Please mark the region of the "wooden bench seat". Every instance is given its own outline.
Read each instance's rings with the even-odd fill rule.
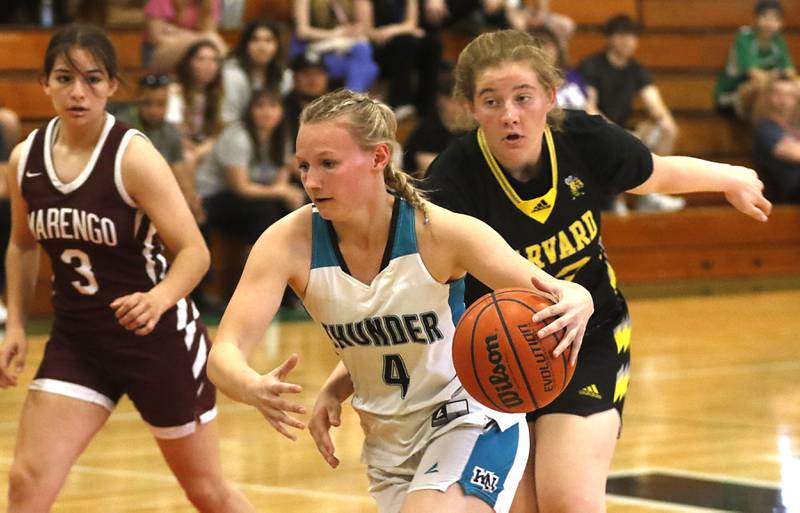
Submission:
[[[646,28],[667,28],[674,29],[697,28],[701,29],[716,28],[725,28],[734,29],[752,23],[754,1],[730,0],[641,0],[641,20]],[[784,26],[791,29],[800,27],[800,3],[793,1],[784,1]],[[561,3],[572,3],[566,0]]]
[[[602,229],[603,241],[619,280],[624,283],[661,282],[680,280],[789,275],[798,273],[797,262],[800,257],[800,206],[777,206],[767,223],[760,223],[738,212],[731,207],[692,207],[676,213],[632,213],[625,217],[611,216],[604,217]]]

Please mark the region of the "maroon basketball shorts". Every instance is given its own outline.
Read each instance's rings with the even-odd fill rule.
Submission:
[[[543,415],[551,413],[562,413],[579,415],[584,417],[614,408],[618,411],[621,417],[629,381],[631,324],[629,315],[626,310],[620,321],[601,324],[585,335],[579,354],[578,361],[573,377],[565,390],[550,404],[527,414],[528,422],[534,421]]]
[[[97,404],[111,411],[124,393],[128,395],[157,438],[170,439],[183,437],[193,433],[199,423],[209,422],[216,417],[215,389],[206,376],[206,363],[210,345],[206,330],[191,303],[184,300],[163,316],[154,332],[146,336],[137,336],[108,321],[95,322],[88,328],[72,322],[56,319],[40,366],[30,389],[63,395]]]

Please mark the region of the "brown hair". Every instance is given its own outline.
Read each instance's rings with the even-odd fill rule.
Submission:
[[[536,39],[526,32],[515,30],[504,30],[482,34],[471,41],[460,53],[454,73],[455,83],[453,94],[454,98],[461,101],[472,102],[475,94],[476,79],[486,69],[498,67],[504,63],[526,63],[536,74],[545,91],[556,91],[563,80],[562,73],[547,58]],[[556,106],[548,114],[547,119],[550,126],[558,128],[563,120],[564,112]]]
[[[192,94],[194,78],[191,65],[191,61],[202,48],[211,48],[217,56],[219,66],[216,76],[213,81],[206,86],[204,91],[205,99],[205,108],[203,114],[203,136],[209,136],[217,134],[221,129],[222,125],[221,116],[221,107],[223,92],[221,64],[221,56],[218,48],[213,42],[207,39],[202,39],[190,45],[176,66],[176,72],[177,80],[180,84],[185,107],[187,111],[194,105],[194,99]],[[188,122],[184,118],[184,123]]]
[[[393,157],[397,146],[396,139],[397,122],[394,114],[388,106],[363,94],[344,89],[340,89],[324,95],[310,103],[300,114],[300,125],[342,119],[351,135],[363,150],[369,150],[380,144],[388,144]],[[414,185],[415,179],[402,170],[395,167],[391,160],[384,169],[384,180],[387,187],[415,207],[427,214],[423,195]]]
[[[103,31],[91,25],[81,24],[74,24],[65,27],[54,33],[50,40],[45,53],[42,73],[45,78],[49,77],[56,60],[59,56],[63,57],[69,66],[77,71],[77,69],[69,55],[70,50],[74,48],[81,48],[90,53],[98,65],[102,66],[110,79],[119,80],[119,73],[115,50],[113,46]]]

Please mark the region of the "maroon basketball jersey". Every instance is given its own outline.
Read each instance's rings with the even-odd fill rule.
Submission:
[[[75,319],[114,317],[109,304],[118,297],[139,291],[147,291],[164,278],[168,264],[163,254],[163,245],[154,226],[124,189],[121,170],[122,156],[131,138],[139,133],[107,114],[106,122],[92,155],[82,172],[69,183],[62,183],[54,169],[51,150],[58,128],[58,118],[51,120],[45,128],[35,131],[25,142],[18,172],[20,188],[28,207],[28,226],[50,257],[53,269],[53,302],[55,313]]]

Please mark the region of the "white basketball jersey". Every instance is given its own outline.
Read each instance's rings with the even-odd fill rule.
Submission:
[[[352,405],[359,415],[365,435],[363,459],[369,465],[393,467],[427,444],[432,438],[457,426],[466,424],[483,426],[491,419],[497,420],[502,429],[518,422],[521,417],[489,410],[475,401],[465,392],[456,376],[451,355],[452,339],[457,322],[464,310],[464,279],[442,285],[430,275],[417,250],[414,207],[398,197],[394,206],[389,236],[380,271],[371,284],[364,284],[350,275],[340,252],[333,226],[314,210],[312,214],[312,257],[310,275],[304,302],[311,316],[321,323],[350,374],[354,387]]]

